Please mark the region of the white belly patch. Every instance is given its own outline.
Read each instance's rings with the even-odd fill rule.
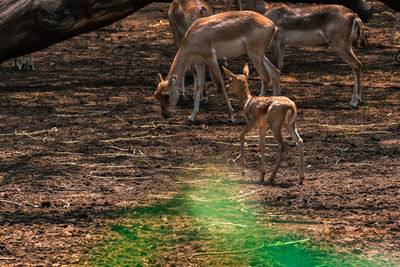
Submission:
[[[320,45],[318,44],[326,43],[326,39],[322,31],[321,30],[305,31],[295,31],[289,30],[291,31],[285,31],[281,33],[283,38],[282,37],[282,42],[285,44],[289,44],[307,46]]]
[[[220,58],[224,57],[231,58],[238,57],[246,53],[246,50],[245,43],[242,39],[239,39],[235,40],[227,41],[213,42],[212,47],[215,52],[217,57]]]

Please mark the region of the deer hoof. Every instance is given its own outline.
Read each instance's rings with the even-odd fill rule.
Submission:
[[[195,120],[195,115],[192,114],[192,115],[187,118],[187,121],[193,123]]]
[[[229,119],[231,123],[234,123],[235,122],[234,117],[234,115],[232,114],[230,114],[230,118]]]
[[[350,101],[350,105],[354,108],[358,108],[357,107],[359,104],[360,100],[358,99],[353,99]]]
[[[259,177],[259,181],[262,185],[264,182],[265,172],[261,172]],[[267,182],[268,184],[269,179]]]

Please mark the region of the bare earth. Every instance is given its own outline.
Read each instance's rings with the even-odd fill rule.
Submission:
[[[211,83],[207,82],[209,102],[202,105],[195,124],[185,123],[192,108],[191,97],[180,101],[174,118],[167,120],[161,119],[159,106],[154,97],[157,71],[166,76],[176,51],[166,17],[168,4],[149,5],[123,21],[123,28],[120,32],[104,29],[77,37],[32,54],[38,71],[16,71],[10,67],[10,62],[3,62],[0,74],[0,265],[59,264],[77,264],[87,250],[107,235],[107,219],[120,210],[152,204],[153,196],[180,186],[175,181],[183,171],[180,167],[196,167],[211,163],[229,168],[238,176],[238,166],[231,163],[239,154],[238,134],[245,123],[237,99],[231,96],[236,115],[236,124],[228,124],[228,114],[221,96],[215,93]],[[305,141],[306,177],[304,185],[297,185],[297,156],[294,145],[288,137],[288,158],[283,162],[274,186],[257,185],[259,161],[257,132],[250,133],[247,142],[248,174],[243,177],[245,190],[261,190],[251,196],[254,200],[269,203],[272,209],[287,214],[287,218],[311,222],[298,227],[317,240],[352,250],[357,249],[369,255],[380,254],[399,259],[400,255],[400,121],[400,67],[394,59],[400,47],[387,46],[394,19],[382,4],[374,3],[378,12],[368,24],[370,49],[356,48],[355,53],[363,63],[362,76],[362,105],[356,109],[350,108],[353,79],[350,68],[327,47],[303,48],[288,47],[281,79],[282,93],[295,101],[300,111],[298,122],[299,133]],[[267,163],[269,172],[275,162],[276,150],[273,139],[268,137]],[[239,74],[247,58],[229,60],[229,68]],[[253,94],[258,93],[259,83],[255,70],[251,69]]]

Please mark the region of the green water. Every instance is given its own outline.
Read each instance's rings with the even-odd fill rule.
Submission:
[[[215,176],[205,175],[206,171],[193,173],[185,178],[188,183],[180,189],[180,192],[172,197],[165,196],[160,198],[158,203],[148,207],[137,208],[126,212],[120,217],[119,223],[111,227],[115,237],[105,241],[92,251],[89,264],[99,266],[164,266],[176,261],[181,266],[197,265],[204,266],[399,266],[399,264],[386,262],[378,259],[364,259],[359,255],[341,253],[323,248],[306,237],[288,230],[283,231],[283,227],[276,227],[276,222],[271,223],[267,214],[260,213],[262,203],[258,203],[247,201],[242,184],[217,174]]]

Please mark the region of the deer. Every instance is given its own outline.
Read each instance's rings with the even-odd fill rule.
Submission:
[[[286,145],[283,139],[281,129],[284,126],[291,137],[295,142],[298,150],[299,158],[299,184],[303,184],[304,176],[304,155],[303,140],[299,135],[296,128],[297,107],[293,101],[286,97],[282,96],[276,96],[268,97],[258,96],[254,97],[251,95],[247,81],[249,74],[248,63],[243,67],[243,75],[236,75],[224,67],[222,67],[230,82],[227,87],[230,92],[236,94],[239,99],[240,104],[247,119],[247,124],[240,133],[241,150],[240,159],[240,170],[242,175],[246,174],[245,167],[246,165],[244,144],[246,135],[254,128],[258,128],[260,133],[259,146],[261,157],[261,162],[259,182],[264,184],[264,178],[266,173],[265,158],[265,138],[267,127],[271,129],[273,136],[278,145],[278,155],[276,163],[271,174],[266,182],[269,185],[273,184],[278,170],[286,154]]]
[[[204,72],[206,64],[209,67],[212,77],[224,99],[226,105],[228,109],[230,121],[234,123],[234,112],[227,94],[225,88],[224,82],[220,71],[217,59],[225,57],[229,58],[236,57],[247,54],[263,81],[268,81],[270,75],[272,83],[274,95],[280,95],[280,72],[265,56],[265,51],[268,47],[271,41],[277,32],[277,28],[273,22],[264,16],[251,11],[229,11],[196,20],[188,30],[176,55],[171,66],[168,74],[164,80],[159,72],[158,75],[158,82],[155,98],[159,101],[161,108],[161,113],[164,118],[168,118],[173,115],[173,111],[179,99],[179,87],[183,76],[187,68],[192,65],[197,65],[199,79],[198,84],[199,88],[196,93],[193,112],[189,117],[189,121],[194,121],[199,109],[200,96],[204,88]],[[263,87],[260,94],[264,94]]]
[[[177,49],[181,46],[184,37],[187,31],[194,21],[202,17],[207,17],[213,14],[211,7],[203,0],[174,0],[170,5],[168,12],[168,19],[174,38]],[[185,96],[185,75],[183,75],[181,85],[181,92],[182,96]],[[197,90],[197,82],[198,78],[194,75],[194,83],[195,93]],[[194,67],[197,69],[197,66]]]
[[[359,31],[363,24],[357,14],[345,7],[340,5],[324,5],[300,6],[281,4],[267,4],[265,16],[274,22],[279,29],[276,37],[272,42],[271,47],[275,66],[281,71],[283,64],[284,49],[286,44],[305,46],[313,46],[326,43],[350,66],[353,72],[354,82],[353,96],[349,104],[355,108],[361,101],[361,87],[360,83],[361,68],[362,64],[355,55],[352,49],[352,45],[353,41],[358,40],[360,36]]]

